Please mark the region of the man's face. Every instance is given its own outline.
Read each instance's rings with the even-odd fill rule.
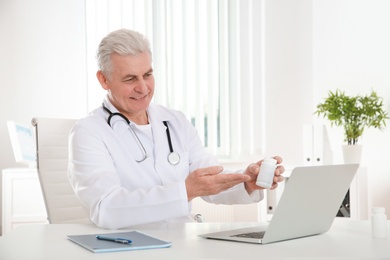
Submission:
[[[123,56],[116,54],[111,55],[111,60],[113,68],[110,78],[104,76],[101,72],[97,74],[99,80],[103,88],[107,90],[110,100],[119,111],[131,119],[146,116],[146,110],[150,103],[154,93],[154,78],[150,55],[147,51],[139,54]]]

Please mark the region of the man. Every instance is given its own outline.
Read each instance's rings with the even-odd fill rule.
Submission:
[[[99,68],[97,75],[98,80],[107,93],[102,105],[76,124],[70,133],[69,148],[69,179],[78,197],[88,211],[91,220],[98,226],[110,229],[116,229],[140,224],[163,221],[189,221],[191,212],[191,200],[197,197],[201,197],[208,202],[226,204],[251,203],[260,201],[263,196],[262,189],[255,184],[261,162],[249,165],[245,171],[235,173],[224,171],[215,157],[207,153],[200,140],[195,129],[182,113],[151,103],[154,91],[154,83],[151,52],[149,42],[143,35],[131,30],[122,29],[108,34],[100,43],[97,56]],[[275,172],[273,188],[282,180],[283,166],[279,166]],[[280,164],[281,157],[275,157]]]

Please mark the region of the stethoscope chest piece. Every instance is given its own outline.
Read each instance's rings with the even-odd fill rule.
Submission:
[[[172,165],[177,165],[180,161],[180,157],[178,153],[174,152],[170,152],[168,155],[168,162]]]

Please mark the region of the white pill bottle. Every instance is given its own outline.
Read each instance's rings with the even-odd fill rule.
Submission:
[[[264,158],[264,159],[261,164],[259,173],[257,178],[256,185],[267,189],[271,188],[272,184],[273,184],[274,174],[275,170],[277,166],[277,160],[272,158]]]
[[[387,216],[385,212],[385,208],[381,207],[373,207],[372,209],[371,220],[372,234],[373,238],[387,238],[388,229],[387,226]]]

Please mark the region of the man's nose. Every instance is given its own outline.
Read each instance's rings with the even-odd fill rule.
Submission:
[[[138,83],[135,89],[137,92],[144,93],[146,92],[148,88],[148,84],[147,83],[144,79],[140,79],[138,82]]]

